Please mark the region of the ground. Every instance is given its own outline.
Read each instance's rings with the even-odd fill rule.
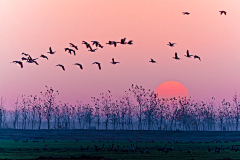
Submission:
[[[3,159],[7,158],[10,159],[31,159],[41,157],[69,158],[80,157],[84,155],[92,157],[83,157],[83,159],[104,159],[103,156],[107,159],[167,159],[225,159],[233,159],[240,158],[240,151],[236,148],[240,147],[240,132],[201,132],[165,131],[115,131],[111,130],[107,131],[103,130],[42,130],[11,130],[0,130],[0,158]],[[129,150],[128,152],[120,151],[124,146],[129,149],[134,143],[135,151],[133,152]],[[113,148],[117,148],[117,145],[120,146],[118,152],[114,151],[107,151],[110,147],[114,144]],[[168,149],[169,148],[174,147],[168,153],[164,153],[165,144]],[[215,152],[216,147],[220,149],[219,153]],[[94,145],[98,146],[99,151],[96,151]],[[47,143],[47,150],[42,149]],[[103,145],[104,143],[104,150],[99,150]],[[214,150],[210,152],[207,147]],[[141,147],[141,149],[136,149],[136,146]],[[149,152],[150,153],[146,153],[146,147]],[[177,148],[179,148],[183,151],[178,151]],[[157,145],[159,151],[155,149]],[[89,150],[87,150],[87,146],[89,146]],[[140,151],[144,151],[144,153],[140,153]],[[187,152],[190,148],[190,153]]]

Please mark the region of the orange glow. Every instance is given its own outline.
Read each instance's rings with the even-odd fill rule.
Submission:
[[[159,85],[155,91],[155,93],[157,93],[159,98],[171,98],[176,97],[177,99],[180,95],[180,97],[184,97],[189,98],[189,94],[187,88],[182,84],[176,81],[167,81]]]

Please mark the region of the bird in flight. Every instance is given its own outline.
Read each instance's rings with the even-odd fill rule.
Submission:
[[[117,46],[117,42],[113,41],[112,42],[115,48]]]
[[[126,44],[125,40],[126,42],[126,38],[123,38],[123,40],[122,38],[120,42],[116,42],[122,44]]]
[[[91,64],[97,64],[99,68],[99,70],[101,70],[101,66],[99,62],[95,62]]]
[[[116,62],[115,63],[114,58],[112,58],[112,62],[109,63],[116,64],[121,62]]]
[[[172,58],[179,60],[181,59],[177,56],[177,52],[175,52],[175,57]]]
[[[93,46],[96,45],[96,47],[104,48],[103,47],[98,41],[90,41],[94,43],[92,44]]]
[[[172,47],[173,47],[175,46],[173,45],[177,43],[173,43],[169,42],[169,44],[166,44]]]
[[[59,66],[65,71],[65,67],[63,65],[59,64],[54,67]]]
[[[190,57],[194,55],[189,55],[189,50],[187,50],[186,54],[188,54],[184,56],[187,56],[185,57],[192,58]]]
[[[151,58],[150,57],[151,61],[148,62],[155,63],[157,62]]]
[[[22,69],[23,67],[23,65],[21,61],[14,61],[10,63],[15,63],[20,65]]]
[[[86,48],[90,48],[91,51],[93,49],[91,48],[90,44],[85,41],[81,41],[84,43],[81,43],[86,45]]]
[[[26,60],[28,59],[24,57],[20,58],[23,60],[21,61]]]
[[[26,56],[27,56],[29,55],[23,52],[22,54]]]
[[[104,47],[100,44],[98,44],[98,47],[102,48]]]
[[[77,51],[78,49],[78,47],[72,43],[69,43],[71,47],[74,47]]]
[[[42,54],[41,55],[40,57],[45,58],[48,60],[48,57]]]
[[[194,59],[197,58],[201,61],[200,57],[196,55],[194,55]]]
[[[49,52],[46,53],[54,54],[56,51],[53,52],[51,47],[49,47]]]
[[[82,41],[82,44],[89,44],[85,41]]]
[[[83,69],[82,65],[78,63],[76,63],[72,65],[77,65],[81,68],[79,69]]]
[[[65,51],[69,51],[67,52],[71,54],[73,51],[74,55],[76,55],[75,50],[69,48],[65,48]]]
[[[99,42],[97,41],[90,41],[94,43],[92,45],[94,46],[95,44],[97,48],[99,44]]]
[[[105,44],[113,45],[112,41],[110,41],[107,43]]]
[[[227,12],[225,11],[219,11],[220,13],[220,15],[225,14],[225,16]]]
[[[87,51],[95,52],[97,49],[98,48],[94,49],[90,48],[91,49]]]
[[[105,44],[114,45],[116,47],[118,42],[113,41],[109,41],[109,42]]]
[[[29,54],[29,56],[26,62],[31,63],[35,63],[36,65],[40,65],[35,61],[39,58],[32,59],[32,58]]]
[[[189,15],[191,13],[187,12],[182,12],[183,15]]]
[[[129,40],[127,43],[127,44],[132,45],[132,43],[133,45],[132,40]]]

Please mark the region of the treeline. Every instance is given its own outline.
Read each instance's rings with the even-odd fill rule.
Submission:
[[[56,98],[59,94],[59,92],[47,87],[45,92],[40,92],[41,96],[26,96],[24,95],[17,99],[14,105],[14,110],[6,110],[4,105],[3,98],[1,98],[0,105],[0,129],[7,129],[83,129],[126,130],[180,130],[187,131],[191,130],[198,131],[213,131],[217,130],[226,131],[237,131],[239,127],[239,105],[236,92],[233,97],[233,101],[229,102],[224,100],[220,103],[216,103],[215,99],[212,97],[210,101],[206,102],[196,102],[190,99],[175,97],[168,99],[159,99],[153,91],[144,89],[142,86],[132,85],[129,90],[124,92],[123,96],[114,99],[109,90],[105,93],[100,93],[100,97],[91,97],[93,103],[89,104],[85,104],[80,101],[77,101],[77,105],[71,105],[67,103],[61,103],[60,101],[56,101]]]

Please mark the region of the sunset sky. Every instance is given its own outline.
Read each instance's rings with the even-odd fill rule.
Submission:
[[[113,96],[120,96],[134,84],[141,85],[145,88],[153,91],[162,83],[166,81],[177,81],[184,85],[193,99],[208,101],[213,96],[220,100],[224,98],[231,100],[235,91],[240,92],[240,55],[239,48],[240,26],[240,0],[234,0],[147,0],[65,0],[0,0],[0,46],[1,50],[0,69],[1,76],[0,83],[0,95],[6,99],[6,107],[10,108],[16,98],[22,95],[40,95],[39,91],[45,91],[45,85],[52,87],[60,92],[58,99],[73,104],[78,99],[88,103],[91,96],[98,96],[100,92],[112,91]],[[38,58],[39,65],[24,63],[22,69],[16,64],[10,62],[20,60],[23,52],[29,54],[34,58]],[[94,40],[98,41],[105,47],[94,52],[89,52],[85,45],[81,44],[83,40],[89,42]],[[125,36],[127,40],[133,40],[133,45],[120,45],[116,47],[105,44],[110,40],[118,41]],[[69,43],[76,44],[79,49],[74,56],[64,51],[64,48],[69,47]],[[187,49],[191,54],[200,56],[202,61],[184,57]],[[90,65],[94,62],[100,62],[103,70],[99,71],[96,65]],[[47,53],[50,46],[56,52],[53,56]],[[182,60],[176,60],[172,58],[176,51]],[[112,58],[121,63],[114,66],[110,63]],[[78,68],[74,63],[80,63],[84,66],[82,71]],[[54,66],[61,63],[66,69],[65,73],[60,67]],[[173,47],[168,47],[167,42],[178,43]],[[49,60],[40,58],[41,53],[48,56]],[[220,10],[226,10],[227,16],[220,15]],[[154,64],[149,62],[151,57],[158,62]],[[191,13],[187,16],[181,13],[186,11]]]

